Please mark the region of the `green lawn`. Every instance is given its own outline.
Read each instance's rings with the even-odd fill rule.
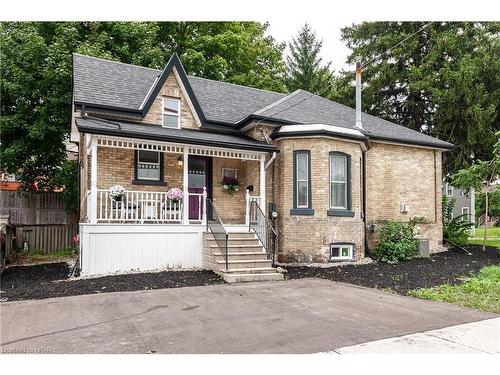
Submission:
[[[481,269],[477,276],[466,279],[461,285],[442,285],[432,288],[411,290],[408,294],[412,296],[420,298],[447,302],[463,306],[496,313],[500,313],[500,266],[489,266]]]
[[[46,254],[42,251],[38,250],[34,250],[27,252],[20,252],[16,254],[11,258],[9,260],[13,263],[37,263],[57,260],[59,258],[67,258],[72,257],[74,252],[72,248],[65,249]]]
[[[490,227],[492,228],[487,228],[487,237],[489,238],[491,237],[500,239],[500,227]],[[484,228],[482,227],[476,229],[475,235],[476,239],[477,237],[482,238],[484,235]]]
[[[490,246],[500,248],[500,227],[494,227],[490,228],[487,228],[487,246]],[[469,239],[470,244],[482,245],[483,243],[484,232],[484,228],[477,228],[475,234],[474,238]]]
[[[487,238],[486,244],[487,246],[496,247],[500,249],[500,238],[496,239],[493,239]],[[483,243],[483,240],[481,239],[474,239],[472,240],[468,240],[469,244],[481,245],[482,247]]]

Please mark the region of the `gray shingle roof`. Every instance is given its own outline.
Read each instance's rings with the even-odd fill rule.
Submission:
[[[203,145],[207,146],[224,147],[238,149],[260,151],[277,151],[277,147],[273,145],[258,141],[243,135],[232,135],[198,130],[167,128],[158,125],[105,120],[97,118],[88,117],[86,118],[77,118],[76,123],[78,130],[87,133],[118,136],[182,143]]]
[[[74,102],[79,103],[101,105],[134,110],[138,110],[156,78],[162,72],[159,70],[91,57],[78,54],[74,54],[73,57]]]
[[[315,124],[319,123],[352,129],[355,122],[355,109],[329,100],[302,90],[297,90],[277,104],[258,113],[261,116],[269,116],[278,120],[308,124]],[[453,147],[452,144],[376,117],[362,112],[362,119],[363,129],[359,130],[368,137],[424,145],[447,148]]]
[[[262,108],[282,98],[286,94],[277,93],[249,87],[210,80],[197,77],[189,76],[189,81],[195,94],[208,121],[209,120],[224,122],[234,124]]]
[[[162,71],[78,54],[74,54],[74,99],[76,103],[103,105],[134,110],[138,110],[153,84]],[[190,76],[189,81],[207,120],[233,124],[246,117],[257,110],[274,102],[286,95],[278,93]]]
[[[188,79],[193,91],[208,122],[219,122],[234,125],[252,115],[271,118],[294,123],[320,123],[348,128],[353,128],[355,121],[355,113],[354,109],[312,94],[301,89],[289,95],[190,76]],[[81,55],[74,53],[74,99],[76,104],[101,105],[132,110],[138,110],[162,70],[154,69]],[[453,148],[451,144],[370,115],[362,113],[363,128],[362,132],[369,137],[413,144],[418,144],[446,148]]]

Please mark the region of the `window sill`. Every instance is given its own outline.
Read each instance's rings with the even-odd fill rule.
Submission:
[[[351,210],[341,209],[329,209],[327,212],[328,217],[329,216],[342,217],[354,217],[355,212]]]
[[[294,208],[290,210],[290,215],[297,215],[306,216],[310,216],[314,215],[314,209],[308,208]]]
[[[144,180],[132,180],[132,184],[135,185],[142,185],[159,186],[167,186],[167,183],[162,181]]]

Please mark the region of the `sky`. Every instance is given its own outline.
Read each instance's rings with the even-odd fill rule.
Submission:
[[[341,35],[341,27],[350,26],[352,22],[333,21],[325,18],[319,19],[311,19],[307,21],[316,33],[317,39],[322,40],[323,44],[321,55],[324,63],[331,61],[331,67],[337,72],[342,69],[346,70],[350,68],[345,62],[350,50],[345,45],[340,39]],[[270,24],[268,30],[268,34],[273,36],[279,42],[290,42],[307,20],[283,18],[271,18],[267,20]]]

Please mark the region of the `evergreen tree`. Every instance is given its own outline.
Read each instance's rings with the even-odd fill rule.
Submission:
[[[289,45],[290,52],[286,59],[287,70],[286,79],[286,83],[287,89],[291,92],[297,89],[302,89],[325,97],[329,96],[332,88],[333,80],[333,73],[330,68],[331,62],[323,64],[320,55],[322,45],[322,41],[317,39],[315,33],[307,23],[301,29],[296,37],[294,37]]]
[[[495,132],[500,129],[500,34],[500,23],[433,22],[417,34],[386,53],[386,51],[423,27],[425,22],[367,22],[342,29],[342,39],[352,51],[347,60],[353,65],[358,56],[364,64],[370,62],[363,71],[363,110],[369,113],[418,131],[453,143],[457,147],[445,157],[445,174],[453,173],[472,164],[476,160],[490,160],[496,139]],[[352,71],[341,73],[333,99],[350,106],[354,107],[354,66]]]

